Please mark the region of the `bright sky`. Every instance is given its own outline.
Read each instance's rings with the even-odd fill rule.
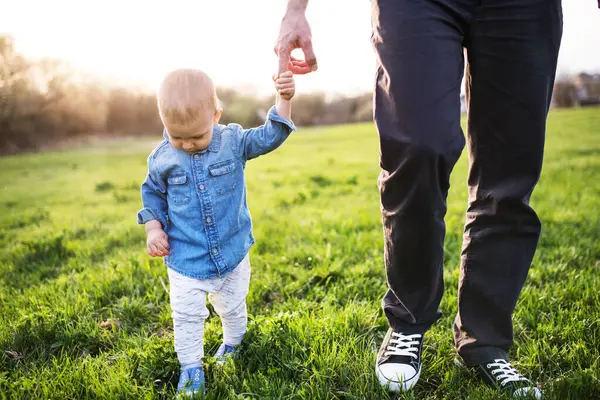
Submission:
[[[3,2],[0,15],[0,33],[9,33],[14,36],[18,50],[30,58],[49,57],[65,60],[74,68],[130,85],[142,85],[153,89],[166,71],[181,66],[191,66],[203,69],[212,76],[217,85],[256,91],[261,94],[272,93],[271,74],[276,70],[277,61],[273,48],[286,0],[173,0],[169,1],[115,0],[90,1],[60,0],[15,0]],[[370,42],[370,0],[313,0],[309,2],[308,17],[312,27],[314,47],[319,63],[319,72],[297,78],[298,92],[323,91],[350,94],[372,90],[374,56]],[[595,0],[563,0],[565,28],[559,62],[559,72],[600,71],[600,11]]]

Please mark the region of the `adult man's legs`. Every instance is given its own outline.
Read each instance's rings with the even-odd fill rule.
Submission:
[[[383,308],[391,328],[384,340],[378,359],[376,371],[382,384],[387,384],[394,390],[411,388],[419,377],[422,335],[439,317],[438,307],[443,293],[443,246],[445,231],[446,198],[449,186],[449,175],[465,144],[460,122],[460,90],[463,73],[463,37],[467,19],[461,9],[453,4],[459,2],[396,0],[374,0],[373,5],[373,44],[377,55],[378,71],[375,93],[375,121],[380,136],[381,172],[379,181],[384,232],[385,260],[389,289],[383,300]]]
[[[470,153],[469,192],[469,205],[466,219],[458,297],[458,313],[455,324],[455,339],[458,352],[468,365],[477,365],[496,359],[505,359],[513,340],[512,315],[535,252],[540,232],[540,220],[529,204],[530,196],[539,178],[542,164],[546,118],[551,99],[558,53],[562,31],[562,16],[560,0],[523,0],[521,1],[485,2],[477,8],[466,43],[468,53],[469,71],[467,82],[469,102],[468,132]]]
[[[477,12],[470,36],[467,40],[469,71],[467,82],[469,97],[468,131],[470,156],[469,189],[469,204],[466,220],[459,287],[459,310],[455,327],[455,337],[459,353],[468,364],[477,364],[496,357],[505,357],[513,339],[511,316],[533,258],[540,232],[540,221],[529,203],[530,196],[539,178],[542,165],[546,118],[551,99],[562,27],[560,0],[527,0],[504,5],[500,1],[489,7],[482,6]]]

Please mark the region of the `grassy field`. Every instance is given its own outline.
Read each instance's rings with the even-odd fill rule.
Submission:
[[[498,399],[498,394],[479,383],[469,372],[454,367],[451,328],[456,308],[459,254],[466,203],[466,150],[453,175],[448,208],[445,273],[446,292],[441,306],[444,316],[426,338],[422,378],[414,392],[405,396],[390,395],[380,387],[374,374],[375,355],[387,325],[379,304],[386,287],[382,260],[382,236],[376,180],[379,172],[377,135],[372,124],[299,130],[280,150],[247,164],[249,199],[257,243],[251,252],[253,274],[248,302],[251,323],[241,355],[235,362],[219,370],[208,358],[205,364],[211,399],[443,399]],[[156,141],[126,140],[83,149],[0,158],[0,214],[2,249],[0,256],[0,399],[171,399],[178,372],[170,318],[167,272],[160,260],[146,256],[144,229],[135,222],[140,205],[139,186],[146,170],[146,158]],[[543,221],[543,232],[535,260],[514,317],[516,344],[512,351],[517,367],[543,385],[548,399],[598,399],[600,390],[600,109],[552,112],[549,121],[544,173],[531,201]],[[211,310],[205,337],[206,354],[212,354],[221,341],[220,322]]]

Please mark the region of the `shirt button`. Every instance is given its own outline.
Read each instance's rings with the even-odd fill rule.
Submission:
[[[213,247],[212,252],[213,254],[217,254],[218,250],[216,247]]]
[[[212,218],[208,217],[206,218],[206,222],[210,224],[211,223],[211,219]]]
[[[194,159],[199,159],[199,155],[197,154],[195,154],[194,157]]]
[[[205,185],[201,184],[198,186],[200,190],[204,190],[205,189]]]

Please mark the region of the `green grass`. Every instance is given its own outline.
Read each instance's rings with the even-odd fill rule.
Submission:
[[[278,151],[247,164],[249,199],[257,243],[251,252],[253,273],[248,301],[250,317],[249,331],[240,358],[220,371],[207,359],[206,367],[211,399],[267,398],[272,399],[461,399],[493,399],[499,396],[479,383],[470,373],[454,367],[451,328],[456,306],[460,241],[466,205],[466,151],[453,173],[448,210],[445,273],[446,292],[441,306],[444,316],[426,338],[423,375],[415,391],[405,397],[388,394],[380,387],[374,374],[375,355],[387,325],[379,304],[386,287],[382,256],[382,236],[376,180],[379,172],[377,135],[372,124],[302,129]],[[143,227],[136,225],[136,213],[140,206],[139,185],[146,170],[146,158],[154,141],[107,142],[104,147],[0,158],[0,238],[3,244],[0,256],[0,399],[164,399],[173,397],[178,371],[169,309],[167,272],[160,260],[145,255]],[[531,200],[544,225],[540,245],[514,317],[516,343],[511,353],[521,371],[543,385],[548,399],[600,399],[600,109],[554,111],[549,118],[547,148],[542,179]],[[208,355],[215,351],[221,337],[220,322],[213,312],[207,323],[205,344]]]

